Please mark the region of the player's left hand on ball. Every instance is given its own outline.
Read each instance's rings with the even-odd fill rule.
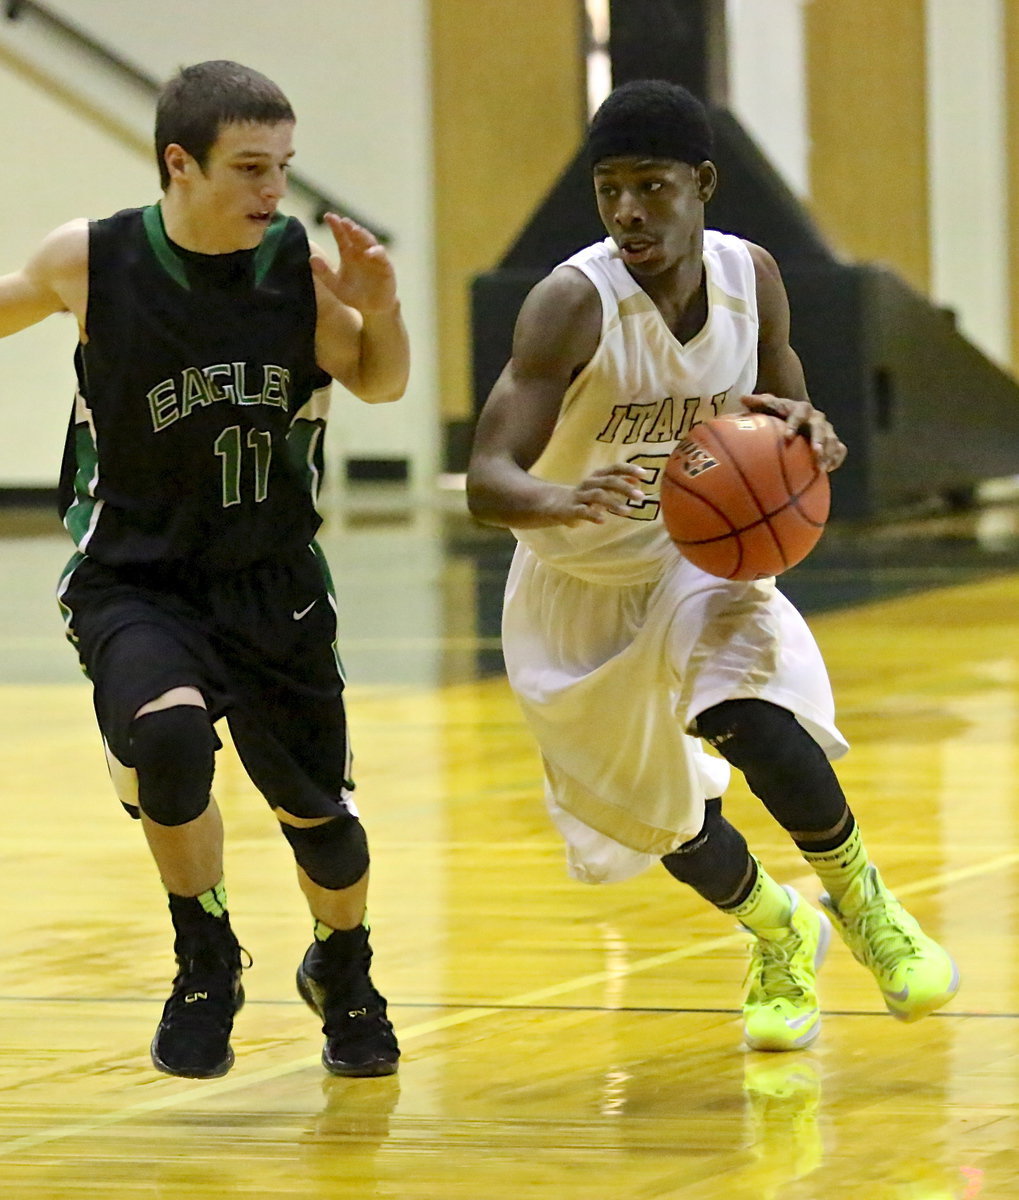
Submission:
[[[829,473],[839,467],[846,457],[847,449],[838,437],[824,413],[817,409],[808,401],[799,401],[767,394],[757,394],[743,397],[743,404],[752,411],[770,413],[785,421],[787,439],[806,431],[819,464]]]
[[[334,237],[340,258],[339,266],[334,268],[318,253],[312,253],[311,264],[315,277],[345,304],[365,314],[391,311],[396,304],[397,288],[394,268],[385,249],[373,234],[349,218],[330,213],[324,218]]]

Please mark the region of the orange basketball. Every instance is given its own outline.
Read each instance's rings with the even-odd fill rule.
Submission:
[[[735,580],[751,580],[780,574],[802,560],[819,541],[830,511],[830,486],[827,472],[818,465],[808,439],[802,435],[786,439],[784,423],[778,417],[756,413],[729,414],[695,426],[673,452],[665,468],[660,494],[662,517],[670,537],[688,560],[712,575]]]

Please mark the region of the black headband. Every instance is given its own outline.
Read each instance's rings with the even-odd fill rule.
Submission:
[[[603,159],[616,156],[657,158],[675,160],[695,166],[710,158],[712,152],[710,136],[692,137],[689,130],[676,129],[675,123],[644,118],[637,123],[630,119],[616,127],[604,127],[590,130],[587,142],[588,159],[592,167]]]
[[[592,119],[586,145],[589,163],[592,167],[604,158],[617,156],[661,158],[675,160],[696,166],[712,156],[712,135],[706,112],[700,102],[685,89],[658,80],[636,81],[623,85],[609,96]]]

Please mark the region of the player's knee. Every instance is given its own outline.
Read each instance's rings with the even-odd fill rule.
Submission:
[[[753,880],[754,864],[743,836],[722,817],[720,798],[706,800],[704,824],[698,835],[661,859],[662,863],[673,877],[691,887],[710,902],[718,906],[728,906],[738,901],[741,893]]]
[[[193,705],[180,705],[144,714],[135,719],[130,728],[130,750],[138,781],[138,805],[148,818],[160,825],[178,827],[199,817],[209,804],[214,767],[216,737],[208,713],[204,708]]]
[[[312,827],[297,827],[281,821],[282,832],[293,849],[295,860],[312,882],[328,890],[342,890],[358,882],[368,869],[370,860],[366,835],[360,819],[348,813],[344,813],[326,822]]]
[[[723,702],[704,711],[697,718],[698,733],[733,765],[745,772],[756,769],[780,774],[802,768],[804,756],[817,759],[825,759],[823,750],[799,723],[792,712],[769,702],[752,699],[742,699]]]
[[[756,700],[737,700],[724,702],[702,713],[697,720],[698,732],[732,764],[742,771],[751,789],[764,803],[774,818],[789,832],[828,831],[842,821],[846,810],[845,795],[823,749],[788,710],[767,702]]]

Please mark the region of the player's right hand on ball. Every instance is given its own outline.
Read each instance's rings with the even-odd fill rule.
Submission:
[[[564,523],[571,526],[583,521],[602,524],[608,514],[626,516],[629,502],[640,503],[647,499],[640,483],[654,479],[653,473],[633,464],[623,463],[601,468],[594,472],[573,489],[572,498]]]

